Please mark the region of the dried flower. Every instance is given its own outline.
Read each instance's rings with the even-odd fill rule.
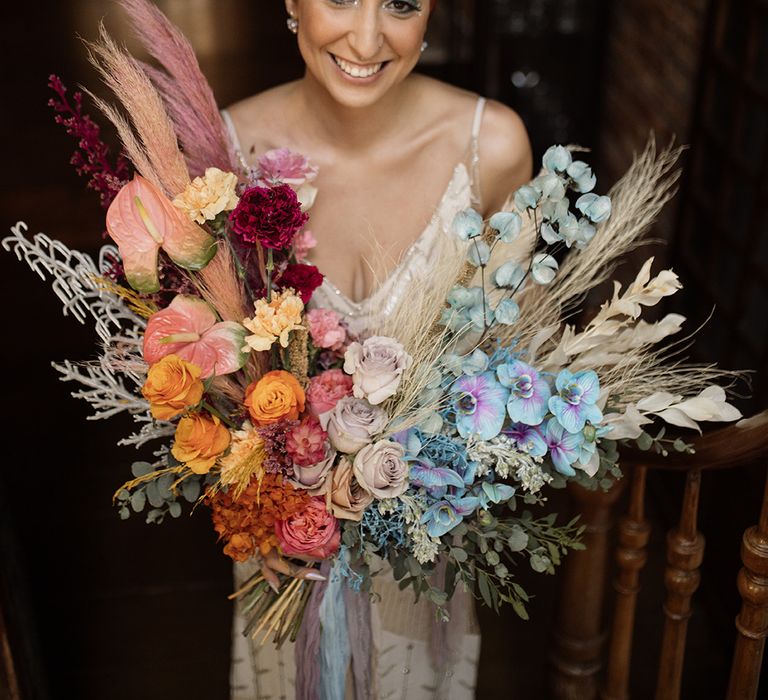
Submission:
[[[276,521],[285,520],[306,508],[310,498],[306,492],[295,488],[280,475],[266,474],[260,479],[255,476],[244,491],[234,499],[233,493],[221,490],[209,494],[207,502],[211,509],[214,526],[220,540],[225,540],[224,553],[236,561],[244,561],[258,552],[265,555],[278,544],[274,528]]]

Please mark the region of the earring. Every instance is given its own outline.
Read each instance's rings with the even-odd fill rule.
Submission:
[[[291,16],[286,20],[287,27],[290,32],[297,35],[298,29],[298,21],[295,17]]]
[[[427,41],[423,41],[421,47],[420,46],[420,50],[422,53],[428,48],[428,44],[429,45]]]

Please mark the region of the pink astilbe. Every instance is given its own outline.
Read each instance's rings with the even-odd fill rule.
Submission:
[[[94,66],[99,70],[106,84],[114,93],[123,105],[133,126],[135,133],[125,118],[114,107],[95,97],[96,103],[115,125],[121,138],[126,152],[140,173],[172,198],[184,191],[190,180],[183,156],[179,148],[174,126],[168,116],[160,96],[148,77],[134,59],[118,47],[102,26],[98,43],[88,45],[90,50],[89,57]]]
[[[207,167],[216,167],[225,171],[238,171],[237,160],[230,145],[226,127],[220,114],[213,93],[200,68],[192,46],[183,35],[154,4],[145,0],[119,0],[129,17],[136,34],[150,53],[166,71],[147,66],[143,66],[162,96],[183,147],[190,173],[193,177],[202,175]]]
[[[66,97],[67,88],[58,76],[50,75],[48,85],[58,96],[50,99],[48,103],[56,113],[55,122],[64,126],[68,134],[74,136],[78,141],[78,150],[72,156],[70,161],[79,175],[88,177],[87,187],[98,193],[102,207],[108,208],[117,193],[130,177],[129,163],[121,153],[117,156],[113,165],[110,161],[109,147],[101,140],[100,128],[89,115],[82,112],[82,92],[73,93],[71,103]]]

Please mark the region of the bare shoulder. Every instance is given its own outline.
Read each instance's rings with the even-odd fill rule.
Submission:
[[[486,212],[492,212],[501,208],[508,195],[531,179],[533,167],[531,147],[526,127],[517,113],[507,106],[497,101],[489,100],[486,106],[479,138],[480,172],[480,182],[482,201]]]
[[[285,140],[285,136],[282,132],[286,122],[275,115],[285,115],[285,105],[294,83],[286,83],[240,100],[227,107],[242,146],[245,151],[253,149],[257,152],[262,152],[270,149],[277,143]]]

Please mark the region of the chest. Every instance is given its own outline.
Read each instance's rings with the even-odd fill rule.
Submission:
[[[420,162],[390,167],[375,167],[366,162],[322,165],[315,183],[318,189],[318,196],[311,210],[308,226],[317,240],[317,246],[310,252],[310,260],[350,299],[357,300],[367,297],[375,287],[390,275],[446,204],[446,199],[455,196],[455,162],[450,164],[436,155]]]

